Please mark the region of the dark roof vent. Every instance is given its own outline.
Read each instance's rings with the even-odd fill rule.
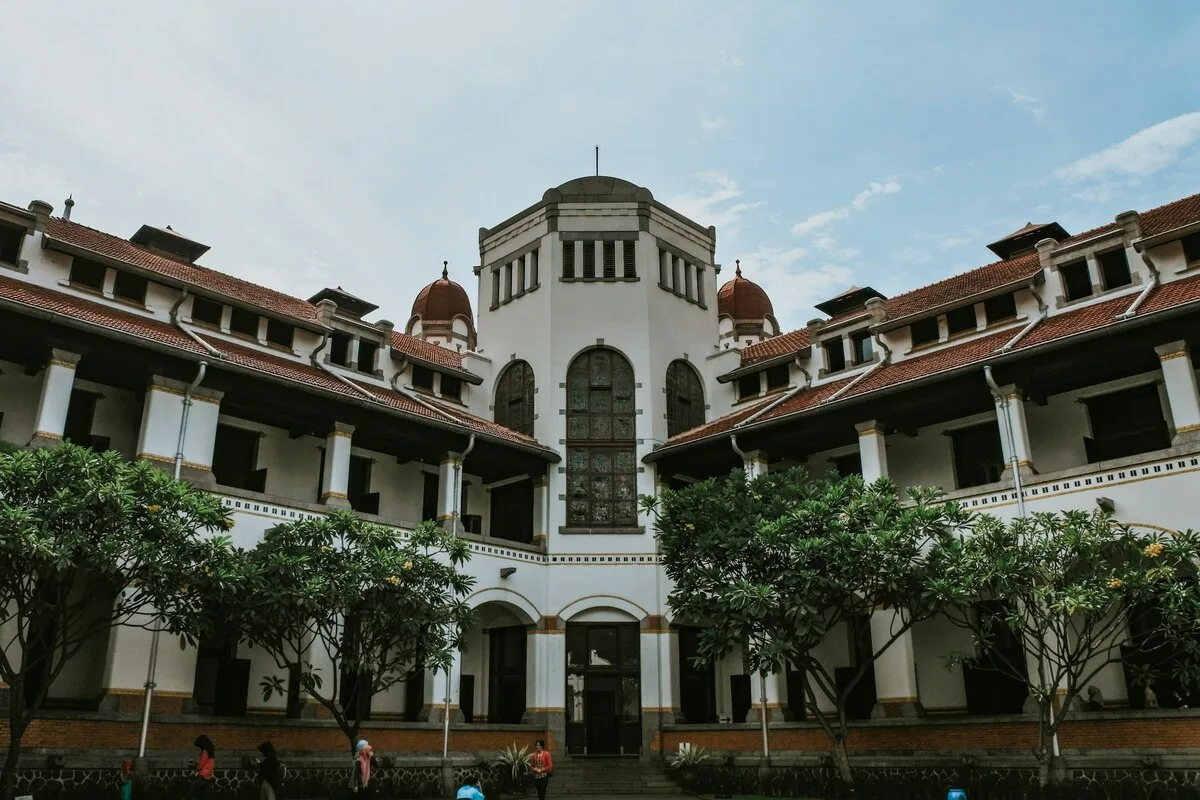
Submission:
[[[887,299],[884,295],[870,287],[851,287],[838,295],[815,306],[820,311],[830,317],[835,317],[857,309],[865,309],[868,301],[874,298]]]
[[[1034,224],[1030,222],[1020,229],[997,241],[987,247],[1002,260],[1008,260],[1034,251],[1038,241],[1049,238],[1059,242],[1069,238],[1069,234],[1056,222]]]
[[[171,258],[180,259],[188,263],[193,263],[211,248],[177,233],[169,226],[163,229],[144,224],[128,241],[146,249]]]
[[[309,298],[308,302],[317,305],[323,300],[331,300],[336,304],[338,311],[343,314],[357,318],[376,310],[378,306],[344,291],[340,286],[336,288],[326,288]]]

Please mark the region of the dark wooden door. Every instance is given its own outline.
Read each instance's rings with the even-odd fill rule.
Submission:
[[[589,755],[620,753],[620,726],[617,687],[615,683],[603,678],[589,676],[588,684],[585,690],[585,713],[587,733],[587,751]]]

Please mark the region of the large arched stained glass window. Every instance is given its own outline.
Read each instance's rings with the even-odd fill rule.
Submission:
[[[669,364],[666,375],[666,406],[668,438],[705,423],[705,407],[703,389],[699,377],[691,365],[682,360],[675,360]]]
[[[567,528],[630,528],[637,524],[637,500],[635,446],[634,374],[629,361],[614,350],[598,347],[583,352],[572,361],[567,374]]]
[[[527,362],[520,360],[511,363],[503,370],[497,383],[494,407],[494,419],[496,423],[530,436],[534,436],[534,400],[535,384],[533,371]]]

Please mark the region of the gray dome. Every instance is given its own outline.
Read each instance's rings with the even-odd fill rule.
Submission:
[[[569,181],[555,188],[547,190],[543,197],[543,202],[650,202],[654,198],[649,190],[622,179],[608,176],[586,176]]]

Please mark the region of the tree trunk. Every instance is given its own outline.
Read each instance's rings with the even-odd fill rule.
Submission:
[[[1056,756],[1051,752],[1047,760],[1047,774],[1049,785],[1058,786],[1063,786],[1069,782],[1069,775],[1065,758],[1061,754]]]
[[[839,736],[834,741],[834,748],[835,760],[839,775],[841,780],[851,795],[853,794],[853,790],[854,780],[848,756],[848,752],[844,736]]]
[[[10,741],[0,781],[0,800],[12,800],[15,796],[16,773],[21,747],[21,742],[26,726],[23,716],[24,686],[22,680],[18,679],[14,686],[10,687],[9,727],[10,735]]]

